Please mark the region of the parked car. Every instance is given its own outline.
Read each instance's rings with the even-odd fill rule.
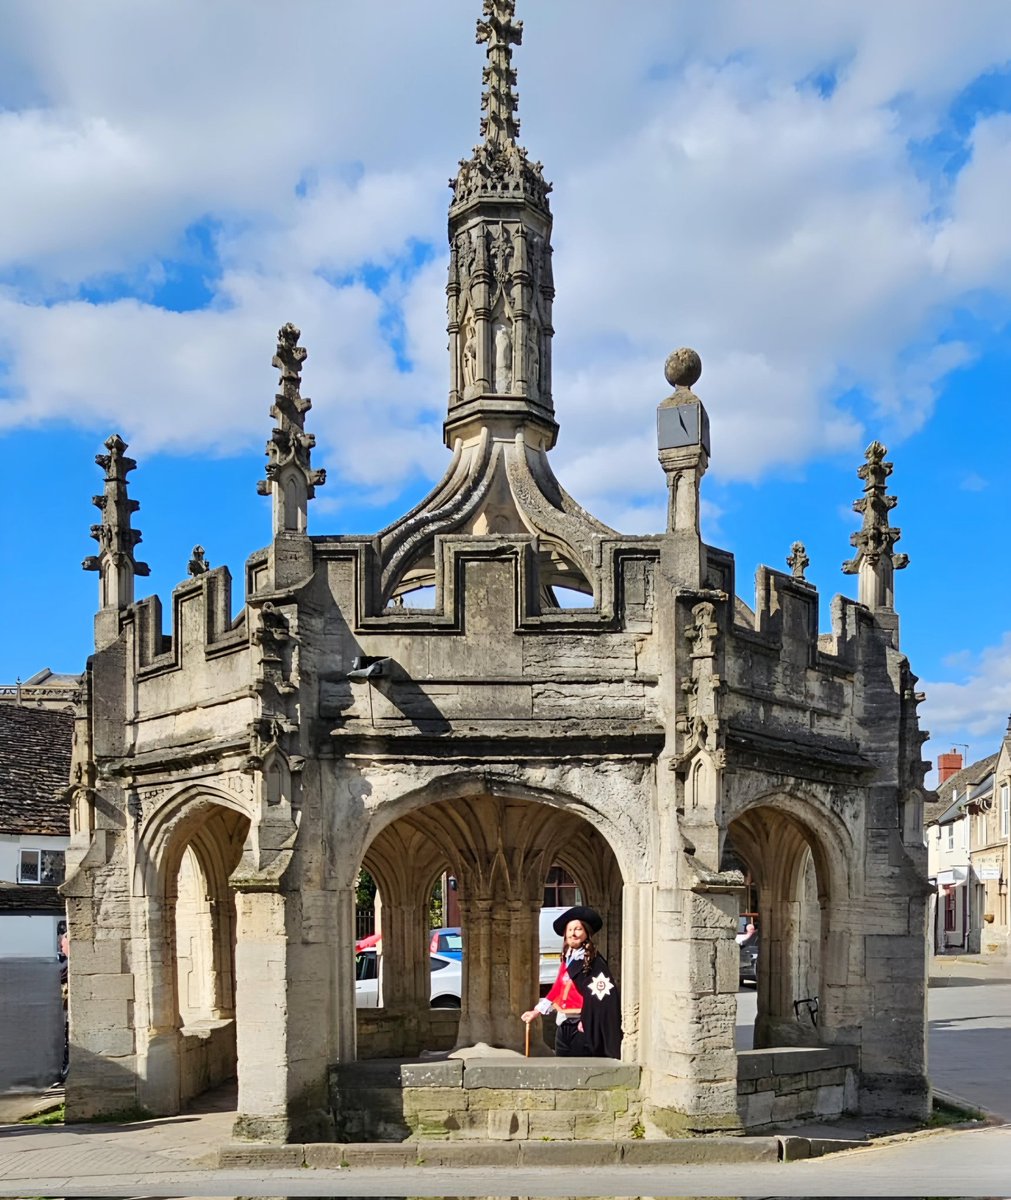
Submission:
[[[568,906],[555,907],[545,907],[540,910],[539,927],[540,960],[539,977],[542,993],[554,983],[558,972],[561,940],[553,928],[553,922]],[[436,954],[462,961],[463,951],[461,927],[439,927],[431,931],[429,950],[431,954]]]
[[[431,972],[431,1008],[460,1008],[462,991],[462,964],[460,959],[455,959],[443,954],[430,954]]]
[[[757,964],[759,949],[759,936],[755,914],[742,914],[739,919],[737,941],[739,952],[739,982],[742,987],[746,983],[757,984]]]
[[[439,1008],[459,1008],[461,1003],[462,985],[462,965],[460,961],[441,954],[430,954],[431,980],[431,1006]],[[379,1007],[379,962],[375,949],[366,949],[356,954],[356,1007]]]
[[[432,930],[430,939],[429,950],[431,954],[439,954],[458,960],[462,960],[463,945],[460,927],[440,927]]]

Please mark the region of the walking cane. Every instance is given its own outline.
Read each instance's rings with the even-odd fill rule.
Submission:
[[[531,1022],[525,1022],[525,1057],[530,1057],[530,1046],[531,1026]]]

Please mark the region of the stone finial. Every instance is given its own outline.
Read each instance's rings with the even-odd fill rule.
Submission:
[[[672,352],[666,359],[664,371],[668,383],[675,388],[684,388],[691,389],[701,376],[702,370],[701,358],[694,349],[683,347]]]
[[[484,18],[477,21],[476,40],[478,44],[485,43],[488,62],[483,72],[481,135],[487,145],[515,144],[521,122],[515,115],[518,104],[515,88],[517,77],[512,64],[511,46],[522,44],[522,21],[515,21],[515,0],[484,0],[483,8]]]
[[[136,461],[124,455],[129,446],[117,433],[103,443],[109,453],[96,455],[95,461],[105,472],[103,494],[94,496],[91,501],[102,512],[102,521],[92,526],[89,534],[99,543],[99,554],[85,558],[81,563],[84,570],[100,572],[100,609],[123,608],[134,602],[134,576],[149,576],[149,565],[134,558],[134,548],[143,539],[140,531],[132,528],[131,516],[140,509],[139,502],[128,497],[127,475],[136,468]]]
[[[805,581],[805,572],[810,563],[804,544],[798,540],[791,544],[791,554],[786,560],[787,565],[791,568],[793,577],[799,580]]]
[[[684,347],[671,353],[665,361],[664,374],[674,391],[657,406],[657,433],[658,459],[667,479],[668,493],[667,532],[678,535],[679,575],[688,585],[701,586],[706,573],[700,526],[700,484],[708,466],[710,453],[710,435],[708,414],[700,399],[691,389],[701,376],[702,364],[697,351]]]
[[[307,532],[307,501],[314,496],[315,487],[325,483],[325,471],[312,469],[310,460],[315,438],[304,430],[305,414],[311,409],[311,400],[300,393],[302,364],[307,356],[307,350],[298,344],[301,330],[287,322],[279,331],[276,351],[271,364],[280,370],[279,390],[270,411],[277,423],[267,444],[266,479],[258,482],[257,489],[260,495],[272,495],[274,534],[284,531]]]
[[[199,545],[195,545],[192,550],[192,554],[187,567],[188,574],[192,577],[198,576],[208,572],[210,565],[205,556],[205,552],[203,547]]]
[[[894,546],[901,536],[901,529],[890,526],[889,515],[897,503],[897,498],[886,493],[886,482],[893,470],[893,463],[884,461],[887,449],[875,440],[866,448],[864,464],[858,469],[858,475],[864,482],[864,496],[853,502],[853,508],[863,516],[861,529],[851,535],[850,542],[858,552],[842,565],[843,573],[859,575],[859,601],[874,610],[892,610],[894,606],[893,572],[908,566],[907,554],[894,552]]]

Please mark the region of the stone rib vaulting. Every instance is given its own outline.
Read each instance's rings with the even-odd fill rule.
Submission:
[[[859,603],[836,596],[824,634],[803,546],[794,545],[788,572],[759,568],[753,608],[737,596],[733,556],[701,540],[698,491],[711,454],[697,353],[681,349],[665,363],[671,393],[657,407],[658,456],[670,498],[665,531],[626,538],[590,515],[557,483],[549,457],[558,430],[552,398],[551,217],[543,171],[519,145],[513,50],[522,36],[512,0],[486,0],[477,38],[486,48],[481,142],[456,173],[449,213],[447,473],[416,509],[373,537],[309,533],[309,503],[325,475],[313,467],[299,330],[283,326],[273,362],[280,374],[262,493],[272,502],[272,540],[248,559],[237,597],[227,567],[209,567],[199,546],[165,614],[157,597],[134,599],[137,501],[128,497],[126,444],[108,440],[94,557],[101,593],[75,744],[66,897],[72,941],[69,1120],[136,1108],[170,1115],[206,1088],[238,1076],[237,1137],[284,1140],[481,1137],[668,1136],[766,1127],[792,1118],[849,1112],[926,1114],[924,936],[926,901],[916,680],[900,650],[892,572],[900,566],[884,448],[874,442],[861,469],[863,525],[845,571],[859,575]],[[622,1063],[556,1064],[539,1038],[537,1067],[490,1050],[523,1050],[522,1013],[538,995],[538,916],[546,874],[560,863],[606,920],[599,942],[622,986]],[[457,879],[465,949],[460,1009],[429,1007],[428,896],[445,872]],[[355,883],[364,865],[382,895],[382,1006],[355,1009]],[[739,913],[754,912],[761,934],[753,1047],[735,1050]],[[606,1103],[590,1081],[611,1069]]]

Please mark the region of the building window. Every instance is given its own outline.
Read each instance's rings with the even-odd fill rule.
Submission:
[[[953,887],[945,888],[944,899],[944,928],[945,932],[954,932],[956,929],[956,893]]]
[[[569,873],[560,864],[555,864],[550,869],[546,878],[543,897],[543,906],[548,907],[570,907],[582,903],[582,893],[577,883]]]
[[[954,848],[954,824],[953,822],[947,825],[947,850],[951,852]]]
[[[1000,833],[1002,838],[1006,838],[1011,826],[1011,784],[1005,783],[1001,785],[1000,794]]]
[[[53,886],[61,884],[65,877],[65,855],[63,851],[51,850],[21,849],[18,868],[18,884],[39,884]]]

